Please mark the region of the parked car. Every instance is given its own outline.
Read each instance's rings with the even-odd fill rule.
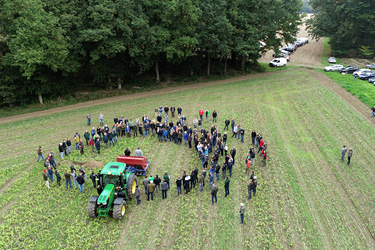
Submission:
[[[364,80],[368,80],[370,78],[375,77],[375,71],[366,71],[368,72],[364,72],[358,75],[359,79]]]
[[[284,54],[289,55],[292,54],[288,51],[281,49],[279,49],[279,53],[280,52]]]
[[[277,54],[273,53],[273,57],[276,58],[286,58],[289,63],[290,60],[290,56],[282,53]]]
[[[283,67],[287,65],[287,61],[286,58],[276,58],[272,60],[269,64],[270,67]]]
[[[370,77],[368,80],[368,82],[375,85],[375,77]]]
[[[293,53],[296,49],[297,46],[296,46],[292,44],[288,44],[286,45],[281,49],[287,51],[291,53]]]
[[[371,64],[366,65],[366,68],[371,69],[375,69],[375,63]]]
[[[259,47],[260,45],[260,48],[264,48],[266,45],[267,44],[261,41],[258,43],[260,43]]]
[[[360,69],[357,71],[353,72],[353,76],[356,76],[357,74],[357,76],[362,73],[365,72],[371,71],[368,69]]]
[[[354,72],[359,70],[359,67],[358,66],[350,65],[351,66],[347,66],[341,69],[340,68],[340,73],[345,74],[353,73]]]
[[[328,60],[329,63],[336,63],[336,58],[334,57],[330,57]]]
[[[344,69],[343,65],[335,64],[333,65],[329,65],[331,66],[324,67],[324,71],[329,71],[327,72],[336,71],[340,71],[343,67]]]
[[[302,41],[303,44],[307,44],[309,42],[308,39],[309,38],[302,37],[300,38],[296,39]]]

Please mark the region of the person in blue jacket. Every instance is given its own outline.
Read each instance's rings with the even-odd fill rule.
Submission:
[[[163,134],[165,141],[166,143],[167,141],[168,131],[165,129],[163,129]]]

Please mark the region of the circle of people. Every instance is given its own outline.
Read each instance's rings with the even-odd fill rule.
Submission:
[[[169,141],[178,144],[182,144],[182,138],[187,146],[192,149],[192,140],[194,143],[194,147],[201,162],[202,171],[200,174],[197,166],[190,174],[185,171],[176,179],[177,195],[181,195],[183,187],[186,194],[198,184],[201,193],[205,185],[206,171],[209,161],[211,166],[208,174],[212,199],[212,204],[217,203],[217,196],[218,188],[214,182],[220,180],[220,171],[224,180],[225,198],[229,193],[230,180],[227,175],[227,170],[232,178],[232,170],[235,163],[236,149],[232,147],[229,154],[227,145],[229,125],[233,131],[231,137],[239,140],[244,143],[245,130],[233,120],[226,119],[224,123],[224,134],[217,130],[214,124],[217,123],[217,113],[215,109],[212,114],[212,123],[214,123],[209,130],[202,127],[204,117],[207,122],[211,121],[209,111],[198,110],[199,119],[194,118],[192,122],[194,127],[188,126],[186,116],[182,114],[182,107],[177,107],[177,122],[169,121],[169,110],[173,119],[176,114],[175,106],[160,108],[155,107],[155,117],[151,121],[145,114],[140,121],[137,117],[134,121],[126,118],[122,115],[113,119],[114,123],[111,129],[104,121],[104,113],[99,113],[99,127],[92,127],[91,131],[86,130],[83,137],[86,142],[86,146],[91,146],[92,154],[95,148],[99,155],[102,143],[107,147],[116,145],[119,136],[133,137],[142,136],[156,135],[160,143]],[[170,190],[170,177],[166,171],[161,180],[158,175],[145,177],[142,182],[147,200],[153,200],[154,192],[162,191],[162,199],[166,199],[168,190]],[[251,133],[252,143],[246,158],[246,175],[250,175],[250,168],[254,165],[256,152],[255,146],[262,159],[261,166],[266,166],[267,154],[267,145],[264,141],[261,134],[257,133],[253,130]],[[38,161],[42,158],[46,167],[43,171],[43,177],[48,188],[50,188],[48,180],[54,181],[52,168],[54,168],[57,184],[61,186],[61,177],[58,171],[54,154],[51,150],[45,160],[41,145],[38,149]],[[84,193],[84,184],[87,179],[86,172],[81,165],[78,176],[75,167],[71,166],[71,173],[66,170],[64,174],[67,189],[72,188],[71,177],[75,187],[79,186],[80,192]],[[71,154],[72,141],[68,138],[62,141],[58,146],[61,159]],[[248,199],[256,194],[257,178],[252,170],[248,186]],[[85,145],[78,132],[73,136],[76,149],[83,155]],[[137,185],[135,193],[137,200],[137,205],[141,203],[139,187]],[[95,175],[93,170],[90,177],[96,189]],[[135,152],[135,156],[143,156],[142,152],[139,147]],[[87,114],[87,125],[91,126],[91,114]],[[219,156],[225,156],[221,167],[219,163]],[[127,147],[124,154],[130,157],[131,151]],[[245,211],[242,203],[240,213]],[[208,155],[213,152],[212,157]]]

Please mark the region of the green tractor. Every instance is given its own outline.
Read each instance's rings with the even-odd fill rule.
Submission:
[[[119,220],[123,219],[126,211],[126,201],[133,198],[137,184],[137,179],[136,174],[126,170],[126,164],[118,162],[111,162],[106,164],[102,170],[96,175],[97,187],[99,196],[93,196],[90,198],[87,210],[88,216],[95,219],[98,216],[109,217],[111,213],[113,218]]]

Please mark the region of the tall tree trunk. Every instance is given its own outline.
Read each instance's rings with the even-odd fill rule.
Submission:
[[[207,53],[207,76],[211,75],[210,74],[210,70],[211,58],[209,53]]]
[[[224,73],[227,73],[227,63],[228,57],[225,58],[224,69]]]
[[[118,84],[118,89],[121,90],[122,88],[122,81],[120,77],[119,77],[117,82]]]
[[[245,70],[245,56],[243,56],[241,62],[241,70]]]
[[[43,98],[41,93],[38,93],[39,101],[40,104],[45,104],[43,102]]]
[[[155,64],[156,79],[157,83],[158,82],[160,81],[159,68],[158,61],[156,61]]]

